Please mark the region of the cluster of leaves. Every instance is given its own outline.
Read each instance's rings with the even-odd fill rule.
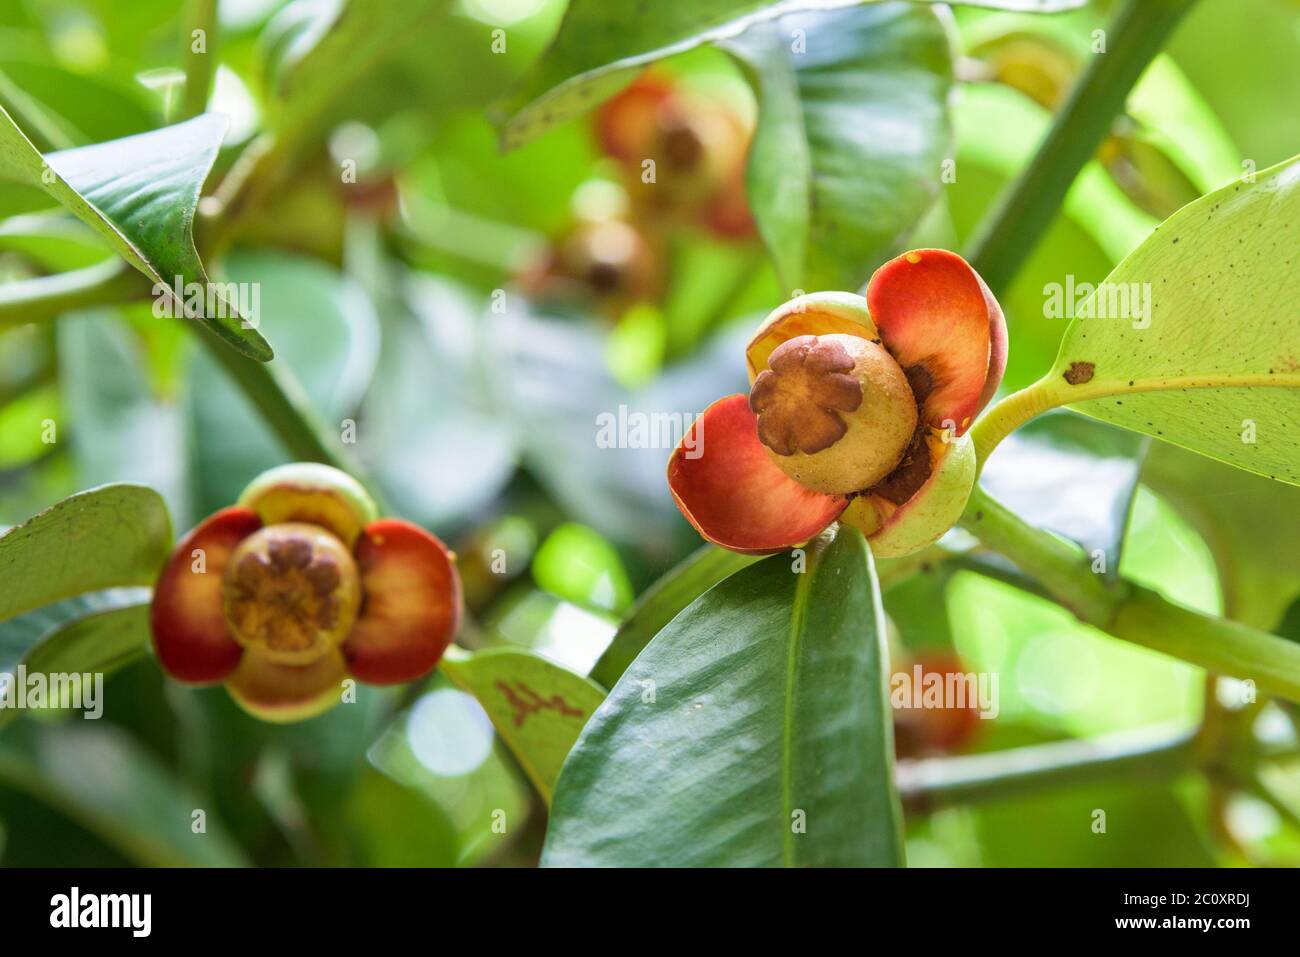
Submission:
[[[694,546],[662,484],[663,449],[604,449],[592,440],[598,416],[621,408],[689,414],[743,382],[738,347],[757,316],[798,289],[859,289],[876,265],[905,246],[963,247],[1023,167],[1092,58],[1111,5],[1058,0],[978,0],[955,18],[933,3],[608,2],[265,2],[214,17],[212,3],[20,0],[0,16],[0,522],[17,526],[0,539],[0,671],[106,673],[106,721],[91,726],[53,706],[20,721],[0,710],[0,844],[7,862],[470,864],[883,864],[941,862],[1118,864],[1294,859],[1300,847],[1295,750],[1225,778],[1179,763],[1149,788],[1107,777],[930,816],[943,792],[895,754],[885,690],[892,664],[935,647],[1002,679],[1002,715],[965,746],[992,754],[1169,721],[1182,731],[1202,716],[1200,672],[1109,641],[1054,602],[1050,586],[958,532],[922,557],[875,566],[860,535],[846,530],[764,561]],[[1300,191],[1294,153],[1295,17],[1282,0],[1202,0],[1166,52],[1156,55],[1002,300],[1012,331],[1007,384],[1087,414],[1054,411],[1014,434],[989,460],[982,486],[1116,591],[1148,586],[1191,608],[1271,632],[1296,628],[1297,378],[1300,326],[1285,310],[1296,297]],[[239,713],[220,692],[167,686],[147,655],[149,588],[179,529],[229,502],[262,469],[295,457],[351,463],[399,513],[457,542],[472,622],[426,687],[375,692],[297,728],[268,728]],[[724,241],[689,223],[660,230],[662,287],[606,316],[572,303],[528,302],[525,276],[597,198],[621,187],[592,130],[591,111],[649,66],[755,115],[745,183],[757,235]],[[1150,288],[1149,325],[1045,318],[1045,287],[1070,277]],[[231,296],[192,304],[184,321],[159,321],[162,287],[213,281]],[[1221,715],[1228,748],[1256,753],[1261,702]],[[1244,836],[1226,825],[1243,799],[1283,822]],[[1116,833],[1101,840],[1087,828],[1093,808],[1109,808]],[[1222,34],[1264,20],[1278,26],[1234,47]],[[1183,657],[1202,666],[1224,660],[1191,645]]]

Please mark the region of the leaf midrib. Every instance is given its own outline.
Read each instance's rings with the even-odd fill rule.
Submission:
[[[781,783],[783,812],[783,865],[789,867],[794,866],[794,834],[792,826],[793,802],[793,761],[795,712],[794,704],[798,657],[812,579],[819,556],[814,545],[805,546],[809,564],[798,579],[792,604],[787,653],[786,674],[783,701],[782,779]]]
[[[1062,403],[1073,403],[1117,395],[1190,389],[1237,388],[1300,388],[1300,372],[1276,373],[1248,373],[1224,375],[1163,376],[1131,379],[1102,379],[1075,386],[1061,382],[1062,368],[1053,369],[1053,392],[1061,398]]]

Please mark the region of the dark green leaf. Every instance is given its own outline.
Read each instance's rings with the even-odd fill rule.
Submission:
[[[743,63],[760,103],[760,117],[749,159],[748,193],[755,217],[787,289],[858,289],[919,220],[938,194],[943,159],[948,155],[949,134],[946,107],[952,76],[950,42],[936,12],[916,5],[890,3],[823,13],[796,14],[760,23],[722,44]]]
[[[25,675],[109,675],[144,654],[150,640],[149,621],[150,589],[124,588],[91,593],[0,623],[0,670],[11,670],[21,664]],[[23,712],[14,709],[0,710],[0,728]],[[59,707],[61,702],[49,700],[48,707]]]
[[[40,187],[103,236],[117,253],[156,284],[172,291],[179,276],[183,287],[196,282],[208,293],[208,278],[194,245],[191,227],[202,187],[214,161],[229,122],[222,115],[206,114],[169,127],[103,143],[42,156],[5,111],[0,108],[0,177]],[[223,294],[212,310],[203,305],[200,318],[237,350],[263,362],[273,357],[270,347]]]
[[[802,10],[827,10],[855,5],[864,0],[698,0],[690,4],[665,3],[647,4],[625,0],[571,0],[556,39],[537,65],[497,107],[507,147],[518,146],[612,95],[648,63],[707,43],[734,37],[754,24]],[[1026,11],[1048,12],[1080,7],[1084,0],[968,0],[969,5]]]
[[[605,687],[611,687],[651,640],[684,608],[719,582],[758,560],[756,556],[742,555],[706,544],[662,577],[643,593],[620,626],[611,643],[593,668],[590,677]]]
[[[884,625],[869,550],[856,530],[836,529],[811,542],[803,556],[777,555],[739,572],[701,597],[667,626],[620,679],[584,731],[560,775],[542,863],[557,866],[626,866],[901,865],[900,809],[893,783],[892,721],[888,706]]]
[[[0,671],[10,670],[22,660],[31,672],[36,666],[69,659],[69,652],[89,664],[85,667],[67,667],[65,671],[95,671],[123,663],[131,657],[130,649],[141,650],[148,640],[147,625],[143,635],[131,635],[130,631],[137,623],[134,619],[135,611],[149,606],[151,589],[134,587],[88,592],[0,622]],[[92,648],[86,639],[92,639],[101,628],[109,640],[103,648]],[[52,666],[43,671],[61,670]]]

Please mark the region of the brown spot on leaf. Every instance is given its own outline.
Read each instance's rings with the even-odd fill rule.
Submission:
[[[1077,361],[1072,363],[1063,375],[1069,385],[1079,385],[1091,381],[1094,375],[1095,366],[1093,362]]]

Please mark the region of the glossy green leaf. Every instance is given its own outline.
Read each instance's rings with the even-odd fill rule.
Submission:
[[[118,483],[73,495],[0,536],[0,580],[5,583],[0,595],[0,620],[82,593],[120,586],[152,584],[171,548],[171,529],[167,510],[160,496],[149,488]]]
[[[591,671],[590,678],[609,689],[645,647],[676,615],[713,586],[758,560],[757,556],[743,555],[706,544],[664,575],[643,593],[621,624],[612,641]]]
[[[1083,547],[1092,563],[1103,562],[1100,571],[1113,580],[1117,576],[1123,536],[1137,486],[1140,468],[1149,440],[1137,434],[1066,412],[1055,412],[1036,418],[1008,437],[981,473],[981,481],[991,494],[1029,522],[1073,539]]]
[[[1217,566],[1225,616],[1271,632],[1277,627],[1289,604],[1300,595],[1300,518],[1300,489],[1232,468],[1159,441],[1153,445],[1143,467],[1142,480],[1171,503],[1203,538]]]
[[[194,246],[192,224],[202,186],[211,169],[227,127],[226,117],[210,113],[155,131],[42,156],[5,111],[0,108],[0,177],[40,187],[103,236],[115,251],[156,284],[173,291],[179,276],[183,287],[196,282],[208,291],[208,278]],[[269,345],[218,289],[213,291],[213,308],[202,307],[200,318],[233,347],[253,358],[266,362],[273,356]]]
[[[590,681],[528,650],[500,646],[471,653],[452,648],[439,667],[461,689],[474,695],[545,801],[550,804],[559,770],[587,720],[604,699],[604,693]]]
[[[542,862],[554,866],[628,866],[901,865],[900,811],[893,783],[892,723],[888,707],[884,624],[870,554],[859,532],[839,528],[811,542],[803,556],[777,555],[740,571],[693,603],[657,636],[622,677],[586,728],[561,772]]]
[[[656,60],[709,43],[734,37],[758,23],[799,11],[825,11],[856,5],[865,0],[699,0],[690,4],[661,3],[649,5],[628,0],[571,0],[556,38],[536,66],[497,107],[506,147],[518,146],[609,97],[630,80],[640,68]],[[1051,12],[1079,7],[1084,0],[968,0],[969,5],[1026,11]]]
[[[748,166],[748,193],[758,226],[787,289],[859,289],[935,200],[950,139],[946,105],[952,78],[950,41],[936,12],[909,4],[875,4],[831,12],[795,14],[757,24],[722,45],[743,62],[760,103],[760,115]]]
[[[1095,295],[1079,305],[1096,317],[1075,317],[1067,329],[1057,361],[1041,387],[1051,403],[1068,404],[1088,414],[1281,481],[1300,485],[1300,442],[1294,425],[1300,420],[1300,323],[1295,322],[1294,305],[1300,295],[1300,269],[1295,261],[1300,244],[1300,159],[1293,159],[1258,174],[1254,182],[1233,183],[1185,207],[1169,219],[1113,271]]]

